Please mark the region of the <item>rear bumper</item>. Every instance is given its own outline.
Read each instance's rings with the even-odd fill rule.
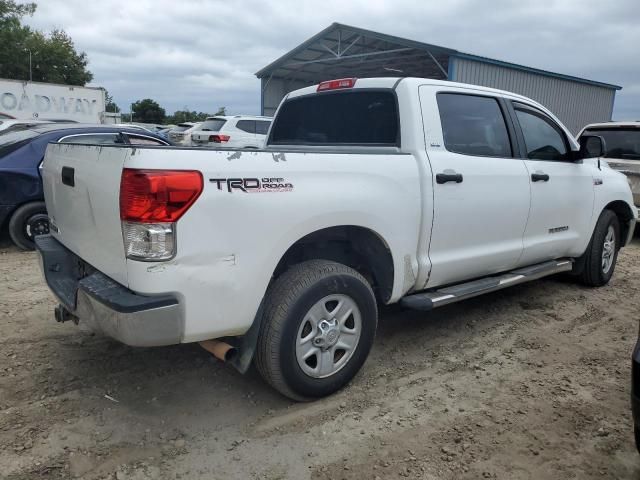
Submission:
[[[111,337],[125,344],[133,346],[157,346],[181,343],[183,336],[183,316],[182,309],[177,299],[171,295],[144,296],[131,291],[85,263],[50,235],[36,237],[36,246],[39,254],[41,270],[49,287],[61,303],[63,307],[94,331]]]

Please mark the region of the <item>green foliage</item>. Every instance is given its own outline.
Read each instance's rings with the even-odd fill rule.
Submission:
[[[106,89],[104,89],[105,95],[105,111],[108,112],[117,113],[121,111],[120,107],[114,102],[113,98]]]
[[[36,8],[36,3],[18,4],[12,0],[0,0],[0,77],[21,80],[29,80],[30,76],[29,63],[29,57],[31,53],[32,75],[34,81],[57,83],[73,85],[84,85],[92,80],[93,76],[91,72],[87,70],[88,59],[84,52],[77,52],[71,38],[62,30],[57,29],[47,34],[33,30],[21,23],[21,18],[26,15],[32,15]]]
[[[206,114],[208,113],[192,111],[184,110],[178,110],[172,115],[167,117],[167,123],[171,124],[175,124],[185,122],[199,122],[205,120],[206,117],[210,115]]]
[[[7,19],[18,19],[26,15],[33,15],[36,9],[37,5],[34,3],[18,4],[13,0],[0,0],[0,21]]]
[[[132,104],[133,120],[131,121],[145,123],[155,123],[160,124],[165,121],[165,111],[158,103],[151,99],[143,99]]]
[[[175,111],[173,115],[166,117],[166,123],[171,124],[176,124],[184,122],[202,122],[208,117],[220,115],[226,115],[226,107],[218,107],[218,110],[214,114],[202,112],[189,111],[187,109]]]

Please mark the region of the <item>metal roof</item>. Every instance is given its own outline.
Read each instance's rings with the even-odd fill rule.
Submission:
[[[255,73],[258,78],[287,78],[316,83],[325,79],[353,76],[410,76],[441,79],[448,79],[449,57],[457,57],[571,81],[589,84],[611,89],[620,90],[620,86],[557,73],[461,52],[453,49],[411,40],[334,22],[328,27],[265,67]]]

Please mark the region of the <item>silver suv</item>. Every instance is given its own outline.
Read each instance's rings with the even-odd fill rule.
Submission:
[[[605,157],[609,166],[625,174],[632,190],[635,205],[640,208],[640,121],[631,121],[627,122],[610,122],[586,125],[577,137],[584,135],[597,135],[603,137],[605,141],[606,153]]]

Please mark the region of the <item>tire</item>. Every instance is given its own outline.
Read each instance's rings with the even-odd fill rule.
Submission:
[[[12,240],[16,246],[23,250],[35,250],[34,236],[49,233],[49,226],[46,208],[44,202],[33,202],[20,206],[13,214],[9,222],[9,233]]]
[[[601,214],[597,222],[590,242],[585,253],[577,262],[584,264],[582,270],[578,277],[579,281],[587,286],[598,287],[606,285],[612,276],[614,271],[618,253],[621,244],[620,233],[620,224],[618,218],[615,213],[610,210],[604,210]],[[609,260],[605,265],[605,250],[609,250]],[[605,247],[607,243],[610,247]]]
[[[357,373],[365,361],[373,344],[377,323],[377,305],[371,286],[358,272],[342,264],[324,260],[312,260],[295,265],[281,275],[273,284],[267,294],[255,358],[256,367],[268,384],[289,398],[300,401],[306,401],[330,395],[346,385]]]

